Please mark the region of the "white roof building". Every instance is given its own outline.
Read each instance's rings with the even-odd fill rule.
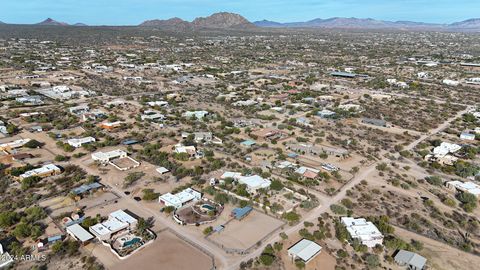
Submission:
[[[23,146],[31,140],[32,139],[27,138],[26,139],[22,139],[16,140],[12,142],[1,144],[0,145],[0,150],[12,149],[19,148]]]
[[[305,239],[303,239],[298,242],[288,249],[288,255],[294,259],[292,260],[300,259],[306,263],[310,261],[317,255],[321,252],[322,247],[316,243],[312,241]]]
[[[240,178],[241,177],[241,173],[233,172],[232,172],[226,171],[228,172],[224,172],[220,178],[222,179],[231,178],[232,178],[236,180]]]
[[[246,176],[242,176],[241,173],[234,172],[230,172],[226,171],[228,172],[224,172],[222,176],[220,177],[221,179],[232,178],[241,184],[245,184],[247,187],[247,191],[251,193],[256,193],[258,189],[267,188],[269,188],[271,181],[267,179],[265,179],[258,175]]]
[[[299,167],[299,168],[295,170],[295,173],[301,174],[302,176],[305,172],[309,171],[317,174],[321,171],[319,170],[303,166]]]
[[[107,163],[111,160],[117,158],[123,158],[128,156],[127,152],[126,152],[122,150],[118,149],[116,150],[115,150],[107,152],[98,152],[91,154],[91,156],[94,161],[98,161],[102,163]]]
[[[480,197],[480,185],[478,185],[472,182],[451,181],[450,181],[446,183],[447,188],[449,188],[453,190],[457,190],[462,192],[466,192],[475,195],[476,197]]]
[[[442,142],[440,146],[434,148],[433,150],[433,154],[437,157],[442,157],[450,153],[454,153],[460,150],[461,148],[461,146],[456,144],[444,142]]]
[[[83,243],[84,242],[86,242],[94,238],[92,234],[91,234],[86,230],[78,224],[73,224],[73,225],[66,227],[66,232],[72,236],[75,239]]]
[[[141,115],[141,119],[142,121],[147,120],[161,120],[165,119],[165,116],[159,112],[154,110],[147,110],[143,112],[145,113]]]
[[[161,174],[164,174],[170,171],[166,168],[164,167],[159,167],[155,169],[157,170],[156,171]]]
[[[195,146],[184,146],[180,144],[176,144],[178,145],[175,145],[175,153],[185,153],[189,155],[190,156],[195,156],[197,152]]]
[[[70,145],[76,148],[78,148],[85,144],[91,143],[96,141],[96,139],[92,137],[86,137],[82,138],[78,138],[70,139],[66,142]]]
[[[53,164],[46,164],[39,168],[28,171],[20,175],[19,178],[22,179],[29,177],[37,176],[40,177],[45,177],[49,176],[54,175],[61,172],[61,169],[55,165]]]
[[[116,233],[125,229],[133,228],[137,224],[137,220],[122,210],[117,210],[117,211],[110,213],[108,220],[105,221],[92,226],[88,230],[95,235],[98,239],[102,240],[106,240],[110,239],[112,235]]]
[[[359,218],[357,219],[349,217],[342,217],[341,221],[344,225],[352,238],[355,239],[360,239],[361,243],[371,248],[377,245],[377,244],[382,245],[383,241],[383,236],[376,226],[371,222],[367,221],[363,218]]]
[[[205,117],[205,116],[209,114],[208,111],[188,111],[184,113],[184,117],[188,118],[192,118],[193,116],[198,119],[201,119]]]
[[[166,206],[172,206],[176,209],[177,209],[189,202],[194,201],[200,200],[202,197],[202,193],[199,192],[191,188],[187,188],[187,189],[175,194],[168,193],[164,194],[159,197],[159,202],[165,205]]]
[[[445,79],[441,82],[444,84],[450,86],[457,86],[461,83],[458,81],[447,79]]]
[[[257,175],[252,175],[254,176],[243,176],[238,179],[239,184],[245,184],[247,187],[247,191],[254,193],[259,189],[265,188],[269,188],[271,184],[271,181],[263,178],[262,177]]]
[[[157,106],[164,107],[162,106],[167,106],[170,104],[166,101],[150,101],[152,102],[147,102],[148,105],[152,107]]]

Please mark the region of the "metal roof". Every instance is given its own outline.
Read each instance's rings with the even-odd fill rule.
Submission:
[[[395,257],[395,261],[399,264],[406,264],[414,266],[417,269],[423,269],[424,266],[426,262],[426,258],[423,257],[415,253],[408,251],[404,250],[400,250]]]
[[[91,234],[86,230],[78,224],[74,224],[72,225],[67,227],[66,230],[75,236],[79,241],[84,242],[89,240],[93,238],[93,235]]]
[[[81,185],[82,186],[73,189],[72,192],[73,194],[77,195],[85,193],[93,189],[96,189],[102,187],[102,185],[96,182],[93,182],[93,183]]]
[[[292,254],[306,262],[310,260],[321,251],[322,247],[316,243],[312,241],[306,239],[302,239],[302,240],[298,242],[294,245],[288,249],[289,254]]]

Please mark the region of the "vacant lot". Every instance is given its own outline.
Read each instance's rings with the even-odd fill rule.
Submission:
[[[257,243],[259,241],[270,232],[281,226],[283,222],[274,218],[256,211],[252,211],[247,217],[240,221],[234,220],[227,224],[224,230],[219,233],[213,234],[210,239],[222,245],[226,248],[246,249]]]

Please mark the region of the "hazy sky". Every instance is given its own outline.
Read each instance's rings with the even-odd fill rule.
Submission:
[[[48,17],[61,21],[72,23],[80,22],[92,25],[125,25],[138,24],[147,19],[178,17],[189,20],[199,16],[206,16],[215,12],[224,11],[239,13],[252,21],[266,19],[282,22],[303,21],[318,18],[341,17],[349,17],[370,18],[388,20],[404,20],[445,23],[480,17],[480,0],[0,0],[0,21],[11,23],[35,23],[43,20]]]

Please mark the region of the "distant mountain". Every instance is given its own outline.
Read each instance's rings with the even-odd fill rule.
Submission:
[[[475,19],[471,19],[459,22],[456,22],[449,25],[450,28],[459,29],[480,29],[480,18],[473,18]]]
[[[155,27],[159,27],[167,29],[176,30],[188,30],[194,27],[193,26],[190,22],[188,22],[183,20],[179,18],[175,17],[170,19],[164,20],[157,20],[159,19],[153,20],[148,20],[140,24],[140,26]]]
[[[89,26],[87,24],[81,23],[76,23],[72,25],[75,26],[83,26],[81,27]]]
[[[54,20],[50,18],[47,18],[47,19],[41,22],[36,24],[37,25],[55,26],[68,26],[69,24],[63,22],[59,22]]]
[[[213,14],[207,17],[200,17],[195,19],[191,22],[185,21],[179,18],[173,18],[165,20],[149,20],[144,22],[140,24],[140,26],[151,27],[159,27],[167,29],[178,30],[191,30],[199,28],[211,28],[220,29],[237,28],[235,29],[244,28],[252,28],[256,27],[256,26],[240,15],[232,13],[222,12]]]
[[[256,26],[250,22],[245,18],[241,15],[232,13],[224,12],[219,12],[221,13],[216,13],[204,18],[202,17],[195,19],[192,23],[195,27],[210,28],[252,28]]]
[[[369,18],[364,19],[360,18],[351,18],[333,17],[335,18],[321,19],[320,18],[304,22],[280,23],[266,20],[254,22],[255,26],[262,27],[289,28],[333,28],[356,29],[392,29],[415,30],[464,30],[468,31],[473,30],[480,31],[480,19],[472,19],[460,22],[449,24],[441,24],[405,21],[395,21],[397,22],[389,21],[377,20]]]

